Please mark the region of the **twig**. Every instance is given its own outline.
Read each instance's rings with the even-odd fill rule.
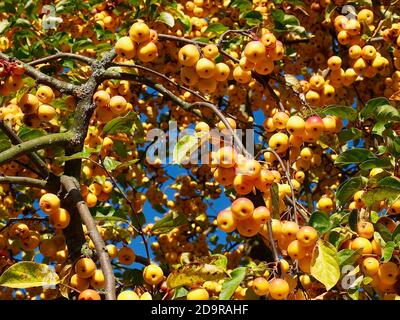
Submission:
[[[10,58],[9,56],[5,54],[0,52],[0,59],[3,59],[7,61],[20,61],[24,65],[25,69],[25,74],[35,79],[39,83],[45,84],[50,86],[56,89],[62,93],[64,93],[76,96],[78,95],[79,87],[75,85],[59,80],[41,72],[33,67],[21,61],[14,58]]]
[[[97,60],[88,57],[72,53],[61,52],[42,58],[38,59],[28,63],[28,65],[33,66],[40,64],[46,63],[54,60],[67,58],[65,59],[71,59],[80,61],[90,65]]]
[[[105,295],[107,300],[115,300],[116,297],[115,292],[115,280],[110,260],[104,241],[100,235],[95,222],[91,214],[87,205],[83,199],[79,190],[79,183],[73,177],[69,177],[64,175],[60,179],[62,185],[66,192],[66,196],[71,202],[79,213],[82,220],[87,228],[89,236],[93,242],[100,262],[101,268],[105,278]]]
[[[0,120],[0,129],[5,133],[12,143],[12,144],[17,145],[23,143],[22,139],[14,132],[12,128],[7,125],[3,120]],[[46,164],[40,157],[36,152],[31,152],[30,156],[32,160],[37,166],[40,170],[41,171],[38,175],[42,177],[42,178],[46,178],[49,174],[49,170]]]
[[[291,189],[291,193],[293,205],[294,213],[294,219],[296,223],[298,222],[297,215],[297,210],[296,199],[294,193],[294,188],[289,172],[289,167],[287,168],[278,153],[274,150],[270,148],[269,147],[268,151],[273,153],[274,155],[278,160],[279,161],[282,168],[285,173],[288,183]]]

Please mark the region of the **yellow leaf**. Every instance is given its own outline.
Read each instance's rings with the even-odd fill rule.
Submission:
[[[329,290],[334,287],[340,278],[340,271],[339,264],[337,258],[337,253],[336,249],[333,245],[328,242],[323,240],[319,240],[314,250],[312,255],[311,268],[311,275],[319,281],[325,286],[326,290]]]

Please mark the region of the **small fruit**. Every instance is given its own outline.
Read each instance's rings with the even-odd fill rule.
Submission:
[[[258,206],[253,212],[253,218],[256,222],[260,224],[264,224],[265,223],[271,219],[271,214],[269,209],[263,206]]]
[[[317,232],[313,227],[309,226],[302,226],[296,234],[296,237],[303,247],[308,247],[313,246],[316,242],[318,237],[318,233]]]
[[[379,262],[376,258],[372,257],[367,257],[367,258],[363,260],[362,267],[364,271],[365,274],[369,276],[373,276],[378,273],[379,267]]]
[[[237,222],[236,224],[236,220],[233,215],[231,210],[227,209],[220,211],[217,217],[217,219],[218,227],[223,231],[227,233],[233,232],[236,228]]]
[[[50,220],[54,227],[58,229],[64,229],[69,225],[70,221],[70,215],[68,211],[62,208],[59,209],[59,210],[50,214]]]
[[[243,220],[247,219],[252,216],[254,209],[254,205],[252,201],[247,198],[238,198],[232,203],[231,208],[232,213],[235,219],[239,220]]]
[[[159,266],[153,264],[145,267],[143,273],[143,277],[146,282],[147,283],[151,285],[157,285],[163,281],[164,276],[163,271]]]
[[[39,87],[36,93],[37,98],[38,96],[39,101],[45,104],[49,104],[54,98],[54,93],[52,89],[48,86],[43,85]]]
[[[199,77],[204,79],[208,79],[213,77],[215,73],[215,66],[214,62],[206,58],[202,58],[198,60],[196,64],[196,71]]]
[[[83,291],[89,288],[90,284],[90,283],[89,279],[85,279],[80,277],[76,274],[73,274],[70,280],[70,285],[80,291]]]
[[[116,246],[112,244],[110,244],[106,246],[107,251],[111,259],[113,259],[117,257],[118,255],[118,250]]]
[[[119,251],[118,256],[119,262],[124,265],[128,265],[132,264],[135,260],[136,256],[134,250],[129,247],[122,247]]]
[[[187,295],[187,300],[208,300],[209,298],[209,294],[207,290],[203,288],[197,288],[189,291]]]
[[[88,258],[80,258],[75,265],[75,273],[80,277],[85,279],[90,278],[92,277],[96,270],[96,266],[92,259]]]
[[[399,273],[399,269],[395,262],[388,262],[380,265],[378,272],[378,275],[381,282],[387,285],[391,285],[396,284]]]
[[[257,278],[253,280],[252,287],[257,296],[262,296],[267,294],[269,290],[269,282],[263,277],[257,277]]]
[[[135,22],[131,27],[129,31],[129,35],[132,40],[138,43],[142,43],[147,41],[150,40],[150,29],[145,23],[141,22]]]
[[[265,47],[263,43],[259,41],[250,41],[246,46],[244,50],[244,54],[247,59],[252,63],[256,63],[260,61],[265,58],[266,51]]]
[[[374,235],[374,227],[372,223],[368,222],[361,222],[361,221],[357,223],[357,232],[360,237],[363,237],[367,239],[371,239]]]
[[[139,296],[133,291],[131,290],[127,290],[120,292],[117,297],[117,300],[140,300]]]
[[[287,251],[290,257],[294,260],[299,260],[305,257],[306,251],[299,241],[297,240],[293,240],[289,245],[287,249]]]
[[[272,298],[276,300],[281,300],[285,299],[288,295],[290,291],[289,284],[285,280],[277,278],[275,278],[269,282],[269,293]]]
[[[354,250],[362,249],[362,253],[365,254],[371,254],[372,252],[372,247],[371,242],[367,239],[362,237],[358,237],[351,242],[351,249]]]
[[[90,289],[87,289],[83,291],[79,294],[78,300],[101,300],[101,298],[98,292],[94,290]]]
[[[90,280],[90,285],[95,289],[104,289],[105,281],[104,275],[102,271],[100,270],[96,270],[94,274],[92,276]]]
[[[196,65],[200,57],[200,54],[196,46],[192,44],[187,44],[179,50],[178,55],[178,59],[181,65],[188,66],[188,67]]]
[[[119,115],[125,112],[127,104],[127,102],[125,98],[121,96],[114,96],[110,99],[109,106],[111,110],[114,114]]]
[[[121,37],[116,43],[115,46],[115,50],[117,54],[123,58],[128,59],[132,59],[135,57],[136,53],[136,46],[135,42],[133,42],[131,38],[127,36],[123,36],[125,37]]]
[[[50,193],[46,193],[40,198],[39,203],[40,208],[43,212],[47,214],[51,214],[53,212],[57,212],[60,208],[60,200],[57,195]]]

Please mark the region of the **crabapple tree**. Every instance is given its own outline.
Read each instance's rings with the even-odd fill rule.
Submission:
[[[400,111],[400,6],[397,1],[295,0],[88,0],[20,1],[6,0],[0,4],[0,299],[143,300],[244,300],[400,299],[400,292]]]

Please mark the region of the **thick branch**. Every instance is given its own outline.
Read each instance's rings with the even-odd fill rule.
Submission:
[[[77,54],[61,52],[58,53],[42,58],[38,59],[28,63],[28,65],[33,66],[40,64],[46,63],[54,60],[63,59],[71,59],[83,62],[90,65],[97,60]]]
[[[59,133],[51,134],[34,139],[21,143],[12,147],[11,148],[0,153],[0,165],[6,162],[14,159],[22,155],[53,145],[66,143],[73,135],[69,132]]]
[[[47,184],[48,183],[44,180],[36,179],[27,177],[11,176],[0,176],[0,184],[5,183],[15,184],[27,186],[34,187],[42,189],[46,188]]]
[[[65,176],[61,176],[61,183],[67,194],[67,196],[74,205],[76,210],[78,211],[83,222],[86,226],[90,237],[95,247],[96,253],[99,259],[101,268],[105,278],[105,295],[107,300],[115,300],[115,280],[111,263],[105,244],[99,233],[95,222],[91,214],[87,205],[83,199],[79,190],[79,184],[77,180],[71,177]]]
[[[57,79],[41,72],[28,64],[22,62],[25,68],[25,75],[29,76],[35,79],[38,83],[47,85],[63,93],[64,93],[76,96],[78,92],[79,87],[74,85]],[[11,62],[16,60],[15,58],[11,58],[5,54],[0,52],[0,58]]]

